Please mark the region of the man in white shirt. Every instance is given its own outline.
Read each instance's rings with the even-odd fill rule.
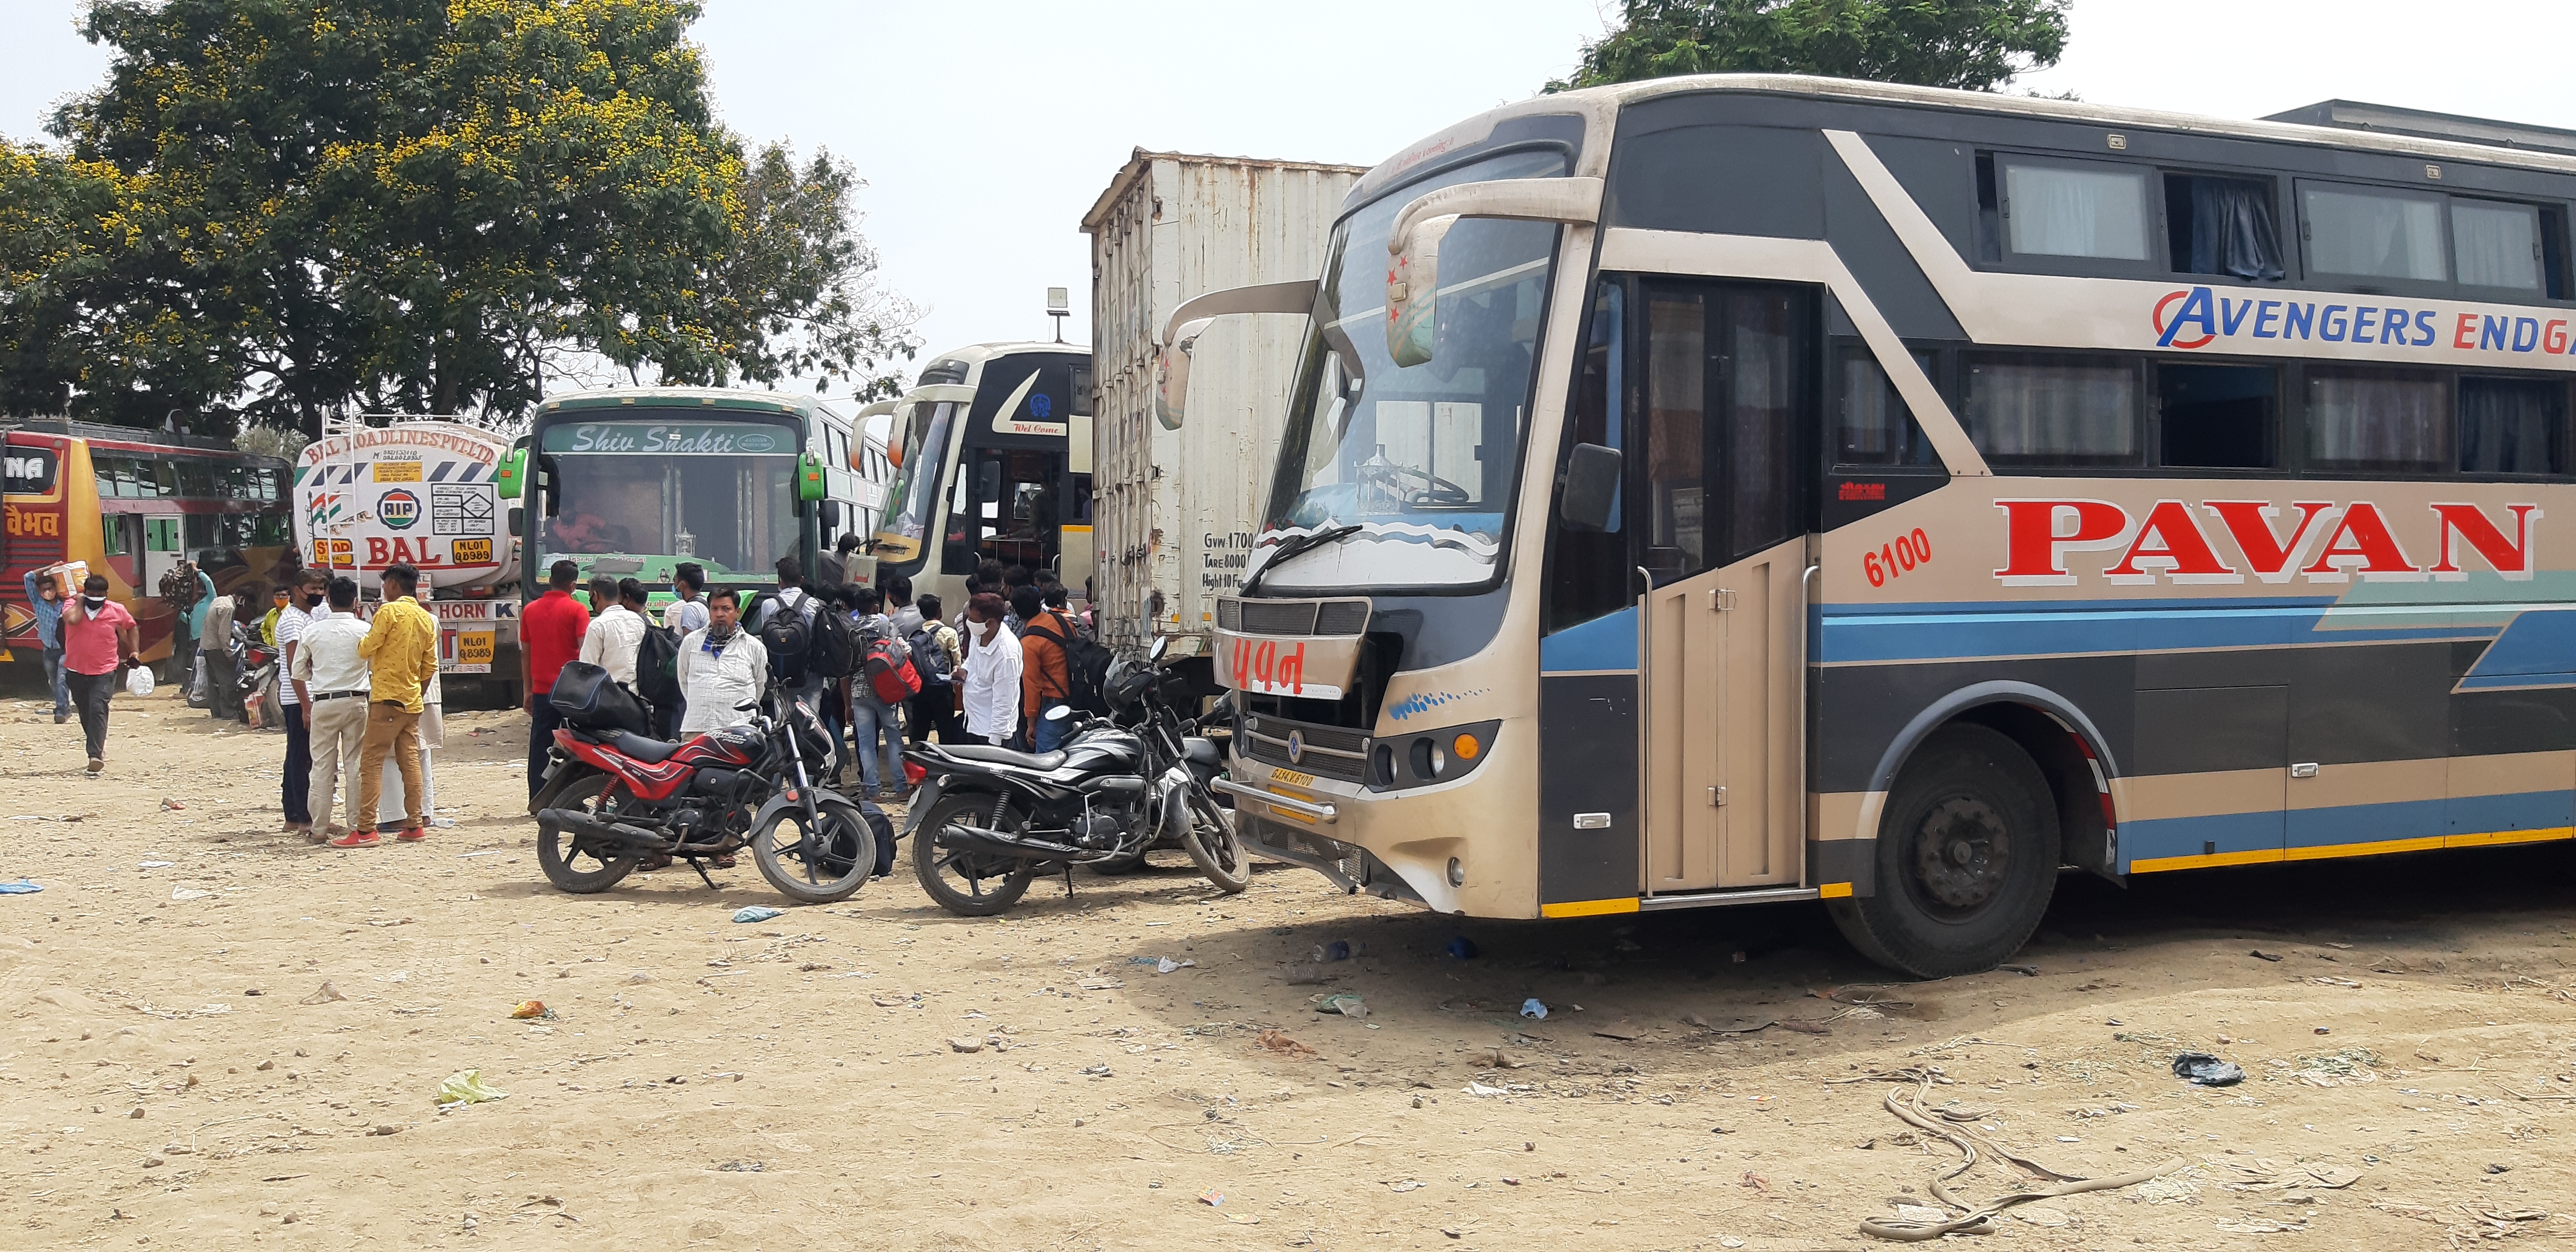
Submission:
[[[301,699],[292,680],[279,683],[281,718],[287,741],[281,795],[285,827],[289,833],[310,835],[313,821],[307,805],[310,791],[309,729]],[[328,578],[320,569],[305,568],[295,576],[286,606],[279,612],[275,626],[275,642],[281,650],[281,671],[291,675],[302,635],[311,619],[308,610],[319,607]]]
[[[706,580],[703,566],[694,562],[682,562],[673,568],[673,591],[677,598],[664,607],[662,625],[681,639],[710,625],[710,616],[703,593]],[[685,718],[685,698],[672,700],[671,707],[657,710],[660,737],[669,740],[679,739],[679,728]]]
[[[605,668],[613,681],[632,691],[635,681],[639,649],[648,623],[642,614],[647,594],[638,579],[626,578],[617,583],[617,601],[593,618],[583,639],[578,659]]]
[[[314,843],[344,833],[356,822],[359,804],[358,764],[364,736],[371,681],[370,667],[359,650],[370,626],[354,614],[359,590],[353,578],[334,577],[327,586],[328,610],[312,617],[302,630],[289,674],[299,704],[307,711],[308,743],[313,765],[305,809],[314,822],[327,826],[327,831],[306,830],[306,838]],[[346,769],[345,823],[331,823],[334,789]]]
[[[682,740],[708,731],[751,721],[752,713],[739,707],[757,701],[768,679],[768,658],[759,639],[740,625],[738,596],[732,589],[720,589],[708,596],[709,626],[685,636],[678,647],[677,674],[687,707],[679,732]]]
[[[964,661],[965,678],[963,693],[968,732],[995,746],[1009,746],[1017,732],[1021,699],[1022,655],[1020,641],[1002,626],[1007,610],[998,596],[986,591],[971,598],[967,609],[969,648]]]

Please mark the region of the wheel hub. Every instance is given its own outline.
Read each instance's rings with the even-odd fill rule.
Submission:
[[[1991,902],[2002,890],[2010,860],[2009,831],[1998,813],[1984,801],[1971,797],[1952,797],[1931,809],[1916,832],[1913,864],[1920,887],[1929,901],[1953,913],[1973,912]]]

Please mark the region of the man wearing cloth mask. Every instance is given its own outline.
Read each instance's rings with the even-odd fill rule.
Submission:
[[[967,607],[969,648],[964,663],[965,677],[963,695],[968,732],[995,746],[1009,747],[1017,734],[1022,693],[1022,652],[1020,642],[1003,625],[1006,609],[1000,596],[987,592],[974,596]]]
[[[23,578],[27,602],[34,615],[48,683],[54,698],[53,721],[58,725],[68,722],[72,708],[65,673],[61,619],[63,608],[54,578],[48,577],[41,582],[32,569]]]
[[[678,647],[677,674],[685,701],[685,715],[679,731],[683,740],[701,733],[750,721],[752,714],[739,708],[758,699],[769,674],[766,650],[757,637],[740,626],[738,596],[731,588],[719,588],[708,597],[709,624],[683,638]]]
[[[119,665],[136,661],[136,622],[127,609],[108,599],[109,582],[103,575],[91,574],[83,583],[81,595],[65,608],[61,622],[68,685],[81,720],[88,754],[87,773],[94,777],[105,768],[105,745],[109,708]]]

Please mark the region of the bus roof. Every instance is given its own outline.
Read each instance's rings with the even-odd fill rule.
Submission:
[[[2296,112],[2336,124],[2218,118],[2171,111],[1940,88],[1795,75],[1727,74],[1678,76],[1542,95],[1484,112],[1425,138],[1373,168],[1351,191],[1345,209],[1370,201],[1406,174],[1445,153],[1483,142],[1499,124],[1518,118],[1573,115],[1586,119],[1587,147],[1576,173],[1598,176],[1605,167],[1606,147],[1598,143],[1625,105],[1672,95],[1718,93],[1801,97],[1869,105],[1934,109],[2317,146],[2576,174],[2576,152],[2542,150],[2532,138],[2544,129],[2482,119],[2450,118],[2447,129],[2423,123],[2446,115],[2329,101],[2344,110],[2371,109],[2417,121],[2403,130],[2392,122],[2361,130],[2350,120],[2316,113],[2320,105]],[[2523,135],[2528,146],[2505,146],[2497,131]],[[2433,135],[2480,136],[2480,142]]]
[[[631,387],[580,391],[549,397],[537,406],[536,417],[559,411],[589,411],[641,406],[672,407],[685,405],[741,411],[814,415],[824,412],[819,398],[808,395],[739,389],[688,387]]]

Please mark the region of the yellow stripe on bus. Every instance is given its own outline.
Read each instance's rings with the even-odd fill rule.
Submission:
[[[1546,904],[1541,905],[1541,916],[1547,918],[1566,918],[1639,912],[1640,900],[1636,897],[1622,897],[1612,899]]]
[[[2542,829],[2478,833],[2280,849],[2263,849],[2213,854],[2141,859],[2131,862],[2130,873],[2147,873],[2215,867],[2385,855],[2450,848],[2500,846],[2576,839],[2576,828]]]

